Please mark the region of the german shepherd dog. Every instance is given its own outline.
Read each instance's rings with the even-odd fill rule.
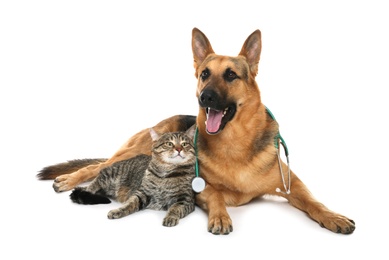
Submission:
[[[288,165],[279,159],[277,146],[274,141],[278,134],[278,125],[262,103],[259,89],[255,79],[258,71],[261,49],[261,31],[255,30],[245,41],[238,56],[232,57],[215,54],[207,37],[195,27],[192,32],[192,48],[194,60],[195,75],[198,80],[196,95],[198,99],[199,109],[197,116],[177,115],[166,119],[153,126],[157,132],[185,131],[196,122],[198,130],[197,146],[200,175],[206,182],[205,190],[196,194],[196,204],[208,213],[208,231],[214,234],[228,234],[233,231],[232,221],[227,211],[227,206],[239,206],[264,195],[274,195],[283,197],[293,206],[303,211],[312,219],[329,230],[337,233],[350,234],[356,229],[354,221],[329,209],[313,197],[307,187],[294,173],[290,170],[290,192],[282,192],[276,187],[282,187],[282,173],[287,180]],[[57,192],[68,191],[81,183],[95,178],[100,170],[116,162],[130,158],[141,153],[150,154],[151,140],[148,129],[144,129],[130,138],[110,159],[89,159],[73,160],[43,168],[37,175],[40,180],[54,179],[53,189]]]

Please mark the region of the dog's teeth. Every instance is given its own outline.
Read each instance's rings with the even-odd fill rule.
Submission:
[[[223,116],[224,118],[224,114],[225,116],[228,110],[228,108],[224,108],[226,109],[223,111]]]

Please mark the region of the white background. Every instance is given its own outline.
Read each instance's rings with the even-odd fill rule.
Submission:
[[[0,1],[0,108],[1,196],[0,235],[2,243],[0,259],[19,259],[23,256],[35,259],[175,259],[319,259],[387,259],[388,207],[388,118],[389,56],[388,9],[383,1],[163,1]],[[72,159],[110,157],[132,135],[174,114],[197,114],[196,85],[191,47],[191,30],[196,26],[207,35],[217,54],[236,56],[246,38],[256,29],[262,30],[263,49],[257,78],[263,101],[272,111],[280,125],[281,132],[288,144],[292,168],[311,190],[315,197],[330,208],[355,220],[357,229],[352,235],[335,234],[323,229],[304,214],[283,201],[269,198],[254,201],[248,205],[228,209],[234,225],[234,230],[229,236],[215,236],[207,232],[207,215],[198,208],[175,227],[162,227],[165,212],[143,211],[119,220],[107,220],[106,213],[120,204],[85,206],[72,204],[68,192],[58,194],[53,191],[51,181],[38,181],[35,176],[42,167]]]

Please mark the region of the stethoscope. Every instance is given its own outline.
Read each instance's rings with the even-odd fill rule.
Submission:
[[[288,148],[285,141],[278,130],[277,134],[274,138],[274,145],[277,150],[277,154],[279,167],[282,181],[283,185],[285,191],[283,191],[279,188],[276,188],[276,192],[286,194],[291,194],[290,186],[291,188],[291,179],[290,174],[291,176],[289,157],[289,153]],[[195,153],[196,160],[195,161],[195,177],[192,181],[192,189],[198,193],[202,192],[205,188],[205,183],[204,179],[200,177],[199,170],[197,147],[198,128],[196,128],[194,139]],[[280,143],[284,150],[288,168],[288,183],[286,184],[282,167],[282,163],[280,153]],[[266,106],[266,111],[273,120],[276,121],[275,117],[269,109]]]
[[[195,177],[192,181],[192,188],[195,192],[199,193],[203,191],[205,188],[205,183],[204,179],[200,177],[199,172],[198,155],[197,142],[198,132],[198,128],[196,127],[195,135],[194,138],[195,156]]]
[[[289,154],[288,148],[285,141],[278,130],[277,134],[274,138],[274,145],[277,150],[278,162],[282,181],[284,188],[285,191],[283,191],[279,188],[276,188],[276,192],[280,193],[289,194],[290,194],[291,180],[290,174],[291,175],[290,169]],[[278,144],[281,144],[284,150],[288,168],[288,185],[286,185],[284,174],[282,167],[282,165],[280,153],[280,145]],[[274,116],[270,110],[266,107],[266,111],[273,120],[276,121],[275,117]]]

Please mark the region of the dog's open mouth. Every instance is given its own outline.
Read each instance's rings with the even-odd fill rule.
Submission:
[[[206,130],[208,134],[216,134],[220,132],[230,120],[234,117],[236,110],[235,106],[229,106],[222,110],[217,110],[213,108],[208,107],[206,108],[206,112],[207,118],[205,123],[206,125]]]

